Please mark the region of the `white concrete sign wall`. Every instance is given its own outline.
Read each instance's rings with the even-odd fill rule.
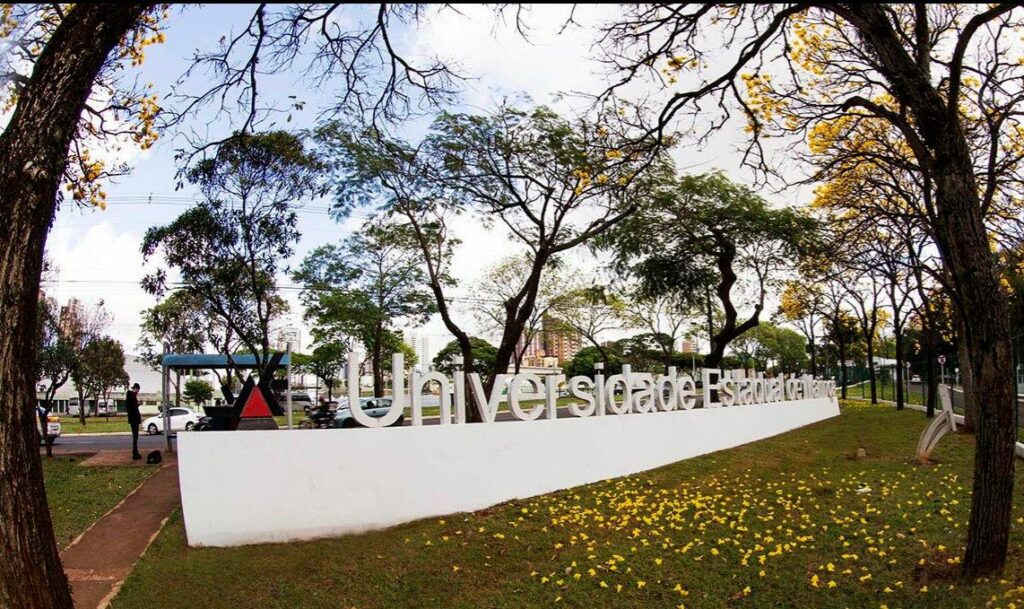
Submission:
[[[801,399],[706,408],[649,411],[620,415],[544,418],[534,421],[399,427],[346,430],[206,432],[179,435],[179,469],[184,518],[189,545],[226,546],[316,538],[382,528],[422,518],[481,509],[504,501],[532,496],[647,470],[691,457],[752,442],[840,414],[835,394]]]

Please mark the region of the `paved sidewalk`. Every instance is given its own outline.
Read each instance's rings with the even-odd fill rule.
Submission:
[[[174,509],[180,505],[177,463],[167,462],[108,513],[102,517],[61,553],[61,557],[71,585],[76,609],[105,609],[116,594],[136,563],[162,528]]]

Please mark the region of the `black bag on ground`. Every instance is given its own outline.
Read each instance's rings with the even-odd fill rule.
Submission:
[[[160,464],[162,461],[162,456],[160,450],[154,450],[147,454],[146,460],[147,464]]]

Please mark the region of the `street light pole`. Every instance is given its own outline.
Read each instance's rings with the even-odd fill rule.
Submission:
[[[293,429],[292,395],[292,362],[291,364],[292,354],[291,342],[289,341],[286,346],[286,357],[287,355],[286,374],[287,380],[286,387],[287,427],[289,430]]]
[[[169,390],[169,371],[165,364],[162,368],[163,372],[162,377],[163,432],[165,437],[165,450],[169,453],[173,452],[171,440],[171,431],[169,411],[170,409]],[[165,358],[169,351],[169,344],[165,342],[163,345],[163,353]]]
[[[905,366],[904,382],[905,390],[905,399],[908,404],[910,400],[910,381],[911,365],[909,361],[904,362]]]

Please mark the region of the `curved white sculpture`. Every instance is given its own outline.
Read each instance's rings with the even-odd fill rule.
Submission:
[[[947,432],[956,432],[956,422],[952,407],[948,385],[941,384],[937,387],[942,409],[926,428],[919,439],[916,456],[918,460],[923,462],[928,460],[931,453],[937,445],[939,441]]]

